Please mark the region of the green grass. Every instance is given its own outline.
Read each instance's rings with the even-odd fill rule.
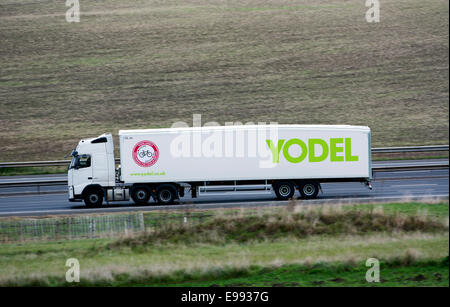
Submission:
[[[17,1],[0,5],[0,63],[2,70],[0,77],[0,161],[20,161],[61,159],[75,147],[80,138],[95,136],[108,131],[116,134],[120,129],[168,127],[177,121],[192,122],[192,113],[202,113],[202,122],[271,122],[305,124],[362,124],[372,127],[373,147],[411,145],[448,144],[448,46],[448,1],[389,0],[382,3],[380,24],[367,23],[364,17],[367,9],[361,0],[326,0],[316,3],[306,0],[261,2],[256,0],[213,2],[204,0],[168,1],[139,0],[128,3],[117,0],[89,1],[82,4],[81,23],[66,23],[64,15],[67,8],[58,1]]]
[[[189,284],[196,285],[208,285],[220,283],[234,283],[228,279],[239,277],[246,278],[248,283],[260,284],[261,280],[257,275],[252,281],[254,266],[261,268],[259,275],[264,271],[287,265],[311,266],[317,264],[339,265],[343,263],[353,265],[358,264],[372,257],[389,262],[404,262],[413,255],[407,266],[416,262],[438,261],[448,255],[448,235],[401,234],[391,235],[377,234],[379,235],[328,237],[315,236],[302,240],[288,239],[270,242],[219,245],[203,244],[192,246],[167,244],[139,251],[126,248],[112,251],[106,248],[109,240],[88,240],[71,242],[45,243],[30,243],[26,246],[8,245],[0,251],[0,285],[39,285],[68,286],[64,278],[66,269],[65,264],[66,259],[74,257],[80,261],[81,269],[81,286],[100,286],[104,285],[119,286],[145,285],[149,286]],[[282,275],[265,280],[271,284],[291,281],[291,277]],[[427,269],[418,269],[421,265],[411,268],[408,278],[412,278],[427,271]],[[334,278],[343,277],[332,270],[327,275]],[[448,267],[437,270],[444,277]],[[314,280],[315,276],[303,276],[304,279]],[[359,267],[356,272],[363,270]],[[365,277],[361,274],[360,280]]]
[[[67,166],[60,167],[58,166],[52,167],[54,166],[50,167],[26,167],[4,168],[0,168],[0,176],[7,176],[28,175],[32,175],[53,174],[66,174],[67,172]]]
[[[445,202],[438,203],[432,204],[413,202],[406,203],[397,203],[377,204],[365,205],[343,206],[348,210],[376,210],[380,207],[384,213],[391,214],[399,213],[401,214],[412,215],[423,214],[436,217],[444,218],[449,216],[449,204]]]
[[[352,264],[334,263],[320,263],[313,265],[305,265],[293,264],[272,268],[256,266],[246,271],[236,271],[224,272],[220,278],[205,276],[191,280],[186,280],[182,282],[168,283],[161,282],[152,284],[152,286],[206,287],[216,286],[231,287],[314,287],[331,287],[335,286],[346,287],[382,286],[387,287],[410,286],[449,286],[449,264],[443,261],[428,261],[412,263],[408,265],[402,265],[400,261],[380,262],[380,282],[367,282],[365,277],[368,267],[363,263]],[[144,283],[140,286],[149,285]]]
[[[436,233],[448,231],[448,225],[438,219],[434,219],[425,215],[405,215],[380,212],[376,210],[360,210],[353,208],[346,210],[340,210],[329,207],[318,209],[308,209],[304,210],[300,208],[298,212],[287,212],[283,211],[266,213],[262,212],[257,215],[222,216],[213,218],[201,224],[186,225],[174,223],[160,229],[132,237],[123,239],[109,245],[112,250],[124,246],[139,249],[164,243],[183,244],[196,244],[200,243],[213,244],[243,243],[256,241],[275,240],[288,237],[303,238],[315,235],[334,236],[342,234],[357,235],[380,232],[386,233],[401,232],[415,232]]]
[[[302,205],[301,201],[297,202],[293,201],[288,206],[272,208],[248,208],[244,209],[200,210],[195,209],[163,211],[156,210],[138,213],[94,214],[86,214],[63,216],[52,216],[35,218],[7,217],[0,218],[0,242],[8,242],[38,240],[59,240],[65,238],[72,239],[90,237],[110,237],[126,233],[125,228],[130,232],[140,232],[142,228],[160,233],[150,236],[152,240],[163,240],[167,234],[160,231],[168,230],[168,235],[172,230],[179,236],[177,240],[182,240],[186,242],[211,239],[215,240],[217,236],[224,239],[231,235],[227,228],[229,218],[233,219],[234,226],[238,228],[230,238],[239,240],[254,239],[259,236],[263,237],[269,232],[271,236],[284,236],[285,232],[291,235],[302,236],[314,234],[335,234],[347,232],[389,231],[400,230],[404,227],[408,227],[407,231],[428,229],[432,231],[442,229],[440,222],[448,220],[449,210],[448,202],[432,202],[424,203],[412,202],[379,204],[343,205],[338,204],[321,206],[313,205]],[[208,233],[213,226],[215,234],[212,238],[207,236],[197,238],[200,233]],[[90,232],[90,224],[95,224],[95,233]],[[195,228],[179,230],[179,226],[187,226]],[[218,235],[217,231],[227,231],[226,235]],[[311,222],[315,223],[315,228],[310,228]],[[394,225],[402,223],[399,228]]]
[[[176,222],[156,231],[149,229],[147,234],[140,234],[122,238],[45,241],[40,242],[26,241],[0,245],[0,285],[7,286],[70,286],[65,281],[65,261],[69,258],[78,258],[81,267],[81,286],[162,286],[185,285],[209,286],[213,285],[294,286],[348,286],[375,285],[364,283],[365,270],[364,263],[368,258],[374,257],[382,261],[381,283],[374,286],[429,286],[448,286],[448,264],[442,267],[442,259],[449,254],[448,215],[448,203],[429,204],[419,203],[395,204],[323,207],[296,207],[261,209],[210,211],[215,212],[199,224],[185,225]],[[152,220],[169,216],[163,212],[151,212],[146,218]],[[196,211],[170,213],[173,218],[201,213]]]

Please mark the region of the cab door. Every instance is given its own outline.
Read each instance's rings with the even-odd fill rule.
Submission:
[[[74,190],[74,194],[81,195],[83,188],[92,183],[93,177],[92,156],[89,154],[83,154],[78,156],[77,156],[76,160],[73,166],[72,174]]]
[[[108,162],[108,158],[106,152],[106,150],[102,151],[101,151],[93,153],[92,158],[95,159],[95,164],[93,168],[92,169],[92,174],[93,182],[94,184],[98,184],[102,186],[108,186],[109,184],[108,178],[109,173]]]

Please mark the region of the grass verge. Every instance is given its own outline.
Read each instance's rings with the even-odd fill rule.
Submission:
[[[32,175],[55,174],[66,174],[67,172],[67,166],[52,166],[48,167],[26,167],[4,168],[0,168],[0,176],[9,176],[28,175]]]
[[[328,207],[318,208],[309,207],[305,208],[297,208],[293,213],[283,210],[269,213],[257,212],[257,215],[246,216],[238,215],[218,216],[201,224],[169,224],[161,230],[148,232],[140,235],[116,241],[116,242],[107,246],[112,249],[123,246],[128,246],[132,248],[141,248],[148,245],[162,244],[166,242],[173,243],[193,244],[204,243],[213,244],[244,243],[254,241],[275,240],[288,237],[301,238],[316,235],[323,235],[330,236],[342,234],[354,235],[381,232],[389,233],[396,232],[420,232],[431,233],[448,231],[448,223],[444,223],[425,214],[421,215],[386,214],[381,210],[374,209],[362,210],[355,208],[345,210],[341,208]]]
[[[240,210],[221,212],[201,223],[188,226],[176,223],[160,230],[122,238],[71,240],[48,242],[26,242],[2,244],[0,251],[0,286],[73,286],[65,282],[65,261],[69,258],[77,258],[81,266],[81,283],[74,286],[208,286],[214,285],[261,286],[412,286],[448,286],[448,263],[443,260],[449,254],[448,213],[448,204],[416,204],[387,204],[375,207],[365,206],[345,206],[333,208],[290,207],[253,210],[246,215]],[[369,257],[381,260],[381,284],[365,283],[365,262]],[[425,209],[436,205],[439,210],[434,211]]]

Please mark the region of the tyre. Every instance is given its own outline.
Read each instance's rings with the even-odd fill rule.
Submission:
[[[143,205],[147,204],[150,198],[151,194],[151,192],[149,188],[145,186],[137,186],[132,189],[131,197],[135,203],[135,204],[139,205]]]
[[[302,198],[305,199],[312,199],[317,198],[319,191],[319,184],[316,182],[310,181],[308,182],[303,182],[299,184],[299,190]]]
[[[278,182],[274,184],[273,183],[273,188],[278,199],[282,200],[286,200],[292,198],[295,192],[295,184],[289,181],[284,181],[286,182]]]
[[[176,190],[173,186],[169,185],[163,185],[156,188],[156,196],[158,203],[165,205],[172,204],[175,200],[177,197]]]
[[[103,191],[100,189],[89,189],[84,193],[83,197],[86,207],[88,207],[92,208],[101,206],[103,202]]]

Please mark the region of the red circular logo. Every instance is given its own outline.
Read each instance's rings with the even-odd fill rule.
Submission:
[[[159,150],[155,143],[145,140],[141,141],[134,146],[132,154],[134,160],[136,164],[142,167],[149,167],[153,165],[157,162],[159,155]]]

